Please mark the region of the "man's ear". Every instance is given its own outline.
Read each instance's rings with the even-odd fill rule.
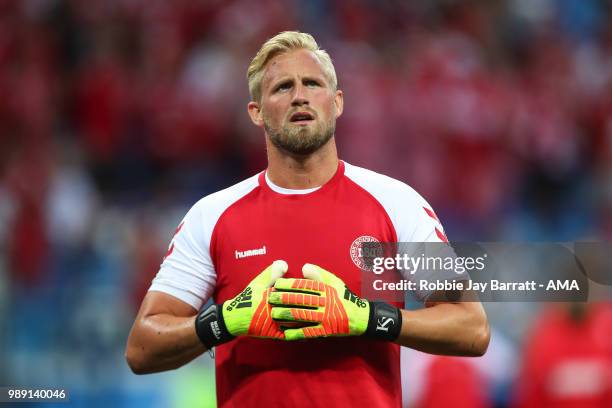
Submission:
[[[260,106],[257,102],[252,101],[248,103],[247,107],[248,113],[252,121],[255,125],[259,127],[263,127],[264,125],[262,114]]]
[[[334,101],[336,108],[336,118],[340,117],[342,115],[343,109],[343,93],[341,90],[337,90],[335,94]]]

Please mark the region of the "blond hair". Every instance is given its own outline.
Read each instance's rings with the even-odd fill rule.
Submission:
[[[311,51],[315,54],[321,64],[333,91],[337,90],[337,76],[331,59],[328,53],[324,50],[320,49],[313,36],[307,33],[303,33],[298,31],[286,31],[278,34],[265,42],[251,62],[247,71],[247,77],[250,96],[253,101],[260,101],[261,97],[261,85],[266,65],[273,57],[293,50],[304,49]]]

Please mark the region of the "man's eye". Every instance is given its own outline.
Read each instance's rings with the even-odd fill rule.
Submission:
[[[309,87],[315,87],[319,85],[316,81],[306,81],[305,85]]]
[[[291,84],[289,83],[282,83],[284,84],[280,84],[276,89],[276,91],[281,91],[289,89],[291,86]]]

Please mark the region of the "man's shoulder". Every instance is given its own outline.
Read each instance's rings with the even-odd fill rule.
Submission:
[[[260,185],[258,180],[260,173],[258,173],[229,187],[207,195],[202,198],[193,205],[192,210],[193,211],[208,213],[221,213],[230,206],[244,197]]]
[[[396,229],[398,240],[402,242],[438,242],[447,240],[439,219],[426,199],[406,183],[370,170],[347,164],[345,175],[374,197],[386,211]]]
[[[393,199],[409,200],[419,202],[424,201],[423,197],[415,190],[411,186],[404,182],[383,174],[361,167],[350,164],[345,162],[345,175],[351,180],[377,198],[382,197]]]

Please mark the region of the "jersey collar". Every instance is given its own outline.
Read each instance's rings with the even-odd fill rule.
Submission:
[[[278,194],[289,196],[294,195],[306,195],[327,189],[331,185],[335,184],[339,178],[343,177],[345,165],[343,161],[339,159],[337,170],[333,177],[328,182],[321,186],[307,189],[288,189],[275,185],[269,178],[266,170],[260,173],[259,178],[259,185],[263,188]]]

